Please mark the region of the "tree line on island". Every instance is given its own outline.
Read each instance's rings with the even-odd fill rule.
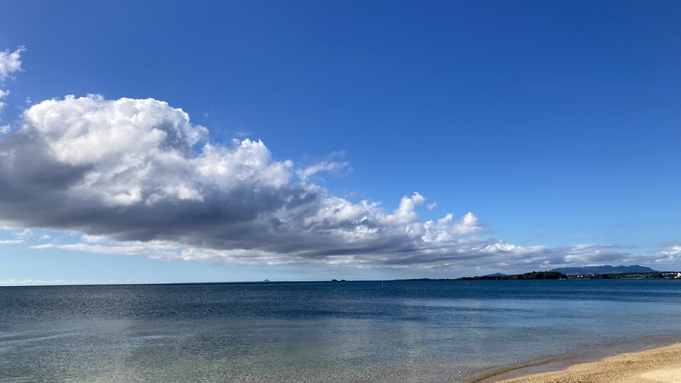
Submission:
[[[527,273],[510,275],[496,274],[482,276],[468,277],[462,277],[457,280],[539,280],[537,279],[545,280],[550,279],[554,280],[559,279],[566,279],[569,277],[567,275],[559,272],[551,271],[533,271]]]

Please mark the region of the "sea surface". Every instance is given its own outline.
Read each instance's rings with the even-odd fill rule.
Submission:
[[[681,339],[681,280],[541,280],[537,281],[322,282],[16,287],[0,287],[0,382],[277,382],[461,382],[500,367],[563,355],[609,353],[633,344],[639,347],[646,342],[671,342]]]

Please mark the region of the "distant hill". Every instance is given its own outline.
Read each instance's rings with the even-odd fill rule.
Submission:
[[[650,268],[638,265],[622,266],[615,266],[606,265],[602,266],[574,267],[555,268],[550,271],[562,273],[568,275],[595,274],[614,274],[637,273],[652,273],[657,271]]]
[[[498,273],[484,276],[466,277],[457,278],[457,280],[463,280],[467,281],[472,280],[533,280],[556,279],[567,279],[567,275],[558,272],[550,271],[532,271],[524,274],[506,275]]]

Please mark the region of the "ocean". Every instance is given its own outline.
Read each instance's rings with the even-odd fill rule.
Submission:
[[[264,283],[0,287],[0,382],[254,382],[462,382],[501,367],[568,355],[603,355],[626,349],[681,340],[681,280],[537,280],[533,281],[428,281]]]

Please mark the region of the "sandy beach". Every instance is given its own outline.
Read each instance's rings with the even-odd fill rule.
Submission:
[[[669,346],[632,353],[625,353],[605,358],[600,361],[574,365],[564,370],[559,371],[538,373],[525,376],[502,380],[494,380],[499,383],[592,383],[652,383],[656,382],[667,383],[681,383],[681,343]]]

